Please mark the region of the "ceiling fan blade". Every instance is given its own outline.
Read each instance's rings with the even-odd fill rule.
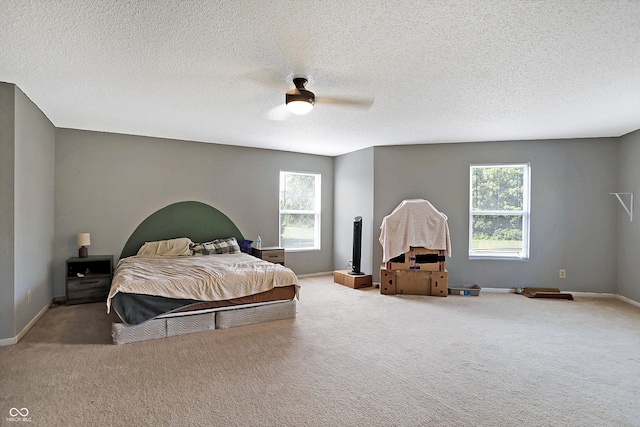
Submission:
[[[264,69],[259,69],[243,74],[243,77],[250,80],[259,85],[268,88],[275,89],[279,91],[284,91],[290,88],[290,87],[286,80],[280,76],[278,72],[274,70],[263,68]]]
[[[326,97],[316,97],[316,103],[324,104],[337,105],[349,107],[368,109],[373,105],[375,98],[348,98]]]
[[[291,117],[291,112],[287,108],[285,104],[281,104],[268,110],[266,114],[267,118],[274,121],[285,121]]]

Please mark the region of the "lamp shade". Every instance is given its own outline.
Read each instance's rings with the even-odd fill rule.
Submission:
[[[76,235],[76,241],[78,246],[88,246],[91,244],[90,241],[90,233],[80,233]]]

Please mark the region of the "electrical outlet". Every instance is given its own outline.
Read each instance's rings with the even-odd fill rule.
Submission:
[[[563,279],[566,278],[566,270],[564,269],[560,269],[559,272],[559,278]]]
[[[32,294],[31,290],[28,290],[27,295],[27,300],[28,304],[30,304],[32,299]]]

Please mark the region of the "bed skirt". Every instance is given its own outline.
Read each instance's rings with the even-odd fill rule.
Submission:
[[[296,314],[296,299],[272,302],[241,307],[235,307],[192,313],[177,313],[159,317],[137,325],[131,325],[113,322],[112,327],[112,334],[113,344],[123,344],[156,339],[216,329],[228,328],[290,318],[294,318]]]

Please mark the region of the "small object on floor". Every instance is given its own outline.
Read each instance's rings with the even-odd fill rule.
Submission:
[[[448,293],[452,295],[473,296],[477,296],[480,294],[481,288],[479,285],[476,284],[472,285],[454,285],[448,288]]]
[[[529,298],[545,298],[564,299],[573,300],[572,294],[568,293],[562,293],[559,289],[555,288],[527,288],[529,287],[523,289],[523,295]]]
[[[372,286],[372,276],[363,274],[364,275],[350,275],[348,270],[339,270],[334,272],[334,282],[346,286],[356,289]]]

